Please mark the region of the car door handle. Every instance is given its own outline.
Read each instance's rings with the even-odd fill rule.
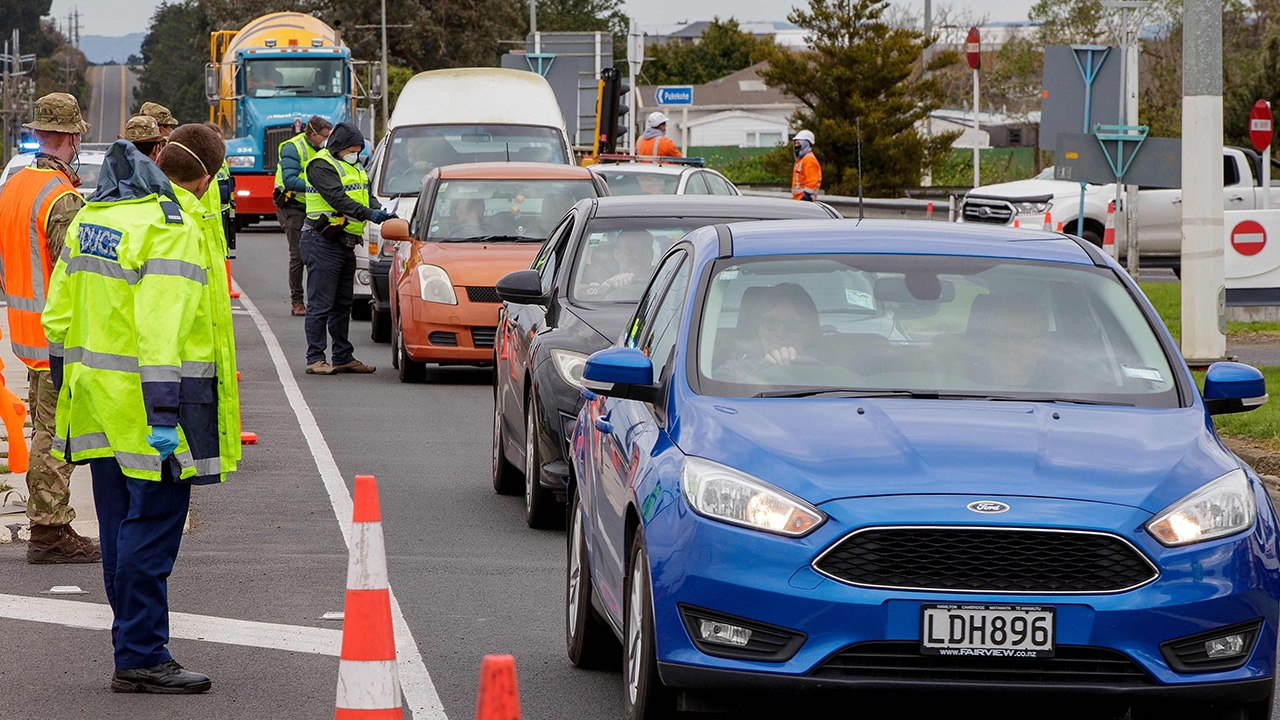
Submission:
[[[1244,198],[1240,196],[1232,196],[1230,199],[1231,202],[1243,202]]]
[[[1177,205],[1181,204],[1182,200],[1180,197],[1172,200],[1171,202],[1173,205]]]

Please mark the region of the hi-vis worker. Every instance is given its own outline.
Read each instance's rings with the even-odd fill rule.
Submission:
[[[662,112],[654,111],[647,116],[645,130],[636,142],[635,154],[638,158],[677,157],[683,157],[674,142],[665,135],[668,119]]]
[[[225,159],[225,138],[224,141],[224,159],[220,167],[214,175],[214,179],[209,190],[201,199],[206,208],[207,212],[219,218],[218,232],[224,249],[224,258],[233,258],[236,245],[235,206],[235,180]],[[207,122],[203,124],[221,139],[223,135],[221,127],[215,123]]]
[[[815,140],[813,133],[808,130],[800,130],[793,138],[793,152],[795,159],[792,186],[793,200],[815,201],[821,186],[822,176],[820,164],[813,153],[813,147]]]
[[[75,97],[56,92],[37,100],[34,121],[23,126],[33,130],[41,146],[33,165],[19,171],[8,180],[0,194],[0,277],[8,302],[9,338],[15,353],[28,367],[28,403],[33,430],[29,469],[26,478],[29,493],[26,513],[31,528],[26,560],[31,563],[71,563],[100,561],[99,545],[77,534],[70,526],[76,515],[69,505],[72,466],[51,457],[57,396],[50,375],[49,350],[41,323],[51,271],[62,250],[68,227],[85,203],[75,189],[81,183],[72,165],[78,154],[81,134],[91,128],[83,120]]]
[[[302,228],[306,214],[307,180],[305,170],[306,165],[323,147],[332,130],[332,123],[317,114],[308,120],[303,131],[279,144],[274,195],[278,220],[286,236],[290,255],[288,277],[293,316],[304,316],[306,311],[303,281],[304,264],[300,250]]]
[[[113,144],[106,154],[96,190],[68,230],[69,243],[54,270],[43,323],[50,345],[51,371],[59,391],[55,456],[90,465],[102,543],[104,586],[113,614],[114,673],[110,687],[116,692],[198,693],[210,689],[209,677],[183,669],[168,653],[167,578],[174,567],[193,484],[219,483],[235,469],[240,456],[239,409],[233,327],[217,216],[209,214],[200,199],[210,189],[224,153],[221,136],[200,124],[175,128],[156,165],[123,140]]]
[[[383,210],[370,207],[369,178],[357,161],[365,142],[361,130],[349,123],[339,123],[332,131],[324,149],[311,158],[305,169],[308,186],[306,192],[306,215],[300,249],[307,269],[307,288],[305,330],[307,342],[306,373],[324,375],[339,373],[372,373],[377,369],[353,358],[353,347],[348,337],[350,314],[353,302],[353,282],[356,266],[354,247],[363,240],[362,234],[366,222],[382,223],[396,216]],[[326,361],[326,330],[332,342],[332,364]]]

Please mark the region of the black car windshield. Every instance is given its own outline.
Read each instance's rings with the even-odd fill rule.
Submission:
[[[596,168],[596,172],[605,179],[611,196],[650,195],[672,195],[676,194],[680,178],[680,174],[647,172],[631,172]]]
[[[439,183],[425,233],[420,236],[429,241],[440,242],[490,241],[543,241],[578,200],[598,196],[592,180],[564,180],[524,179],[520,180],[443,180]]]
[[[780,256],[716,262],[706,292],[696,353],[702,393],[739,397],[849,395],[1093,403],[1175,408],[1180,403],[1174,373],[1155,332],[1129,292],[1110,271],[1089,266],[983,258],[918,255],[835,255],[827,256]]]
[[[404,126],[396,128],[389,137],[383,171],[379,183],[379,196],[418,194],[425,175],[436,167],[481,162],[541,162],[557,164],[568,164],[562,136],[558,129],[547,127],[512,125],[469,125],[465,126]]]
[[[571,280],[570,299],[579,304],[602,303],[637,303],[658,261],[672,244],[692,230],[705,225],[735,221],[727,218],[615,218],[594,218],[584,230]]]
[[[343,94],[343,70],[344,62],[341,58],[323,59],[271,59],[251,60],[244,63],[243,78],[245,96],[259,98],[282,96],[337,97]]]

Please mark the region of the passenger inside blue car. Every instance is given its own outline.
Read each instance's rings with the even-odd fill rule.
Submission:
[[[794,365],[826,365],[821,348],[821,332],[817,307],[808,292],[797,283],[785,282],[773,286],[748,288],[743,294],[739,311],[736,337],[738,346],[716,372],[716,377],[725,380],[743,382],[758,380],[772,368]]]
[[[1016,295],[1002,295],[984,294],[974,298],[966,334],[971,345],[978,347],[980,360],[974,361],[966,374],[973,380],[986,384],[999,385],[1015,388],[1046,388],[1054,386],[1056,377],[1063,369],[1049,356],[1053,346],[1048,319],[1033,298]],[[990,362],[998,357],[999,363]]]

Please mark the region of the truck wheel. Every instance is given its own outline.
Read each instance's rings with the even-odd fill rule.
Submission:
[[[369,320],[371,312],[371,300],[357,298],[353,303],[351,311],[351,318],[357,320]]]
[[[1102,237],[1092,230],[1086,229],[1080,237],[1100,248],[1103,242]]]

